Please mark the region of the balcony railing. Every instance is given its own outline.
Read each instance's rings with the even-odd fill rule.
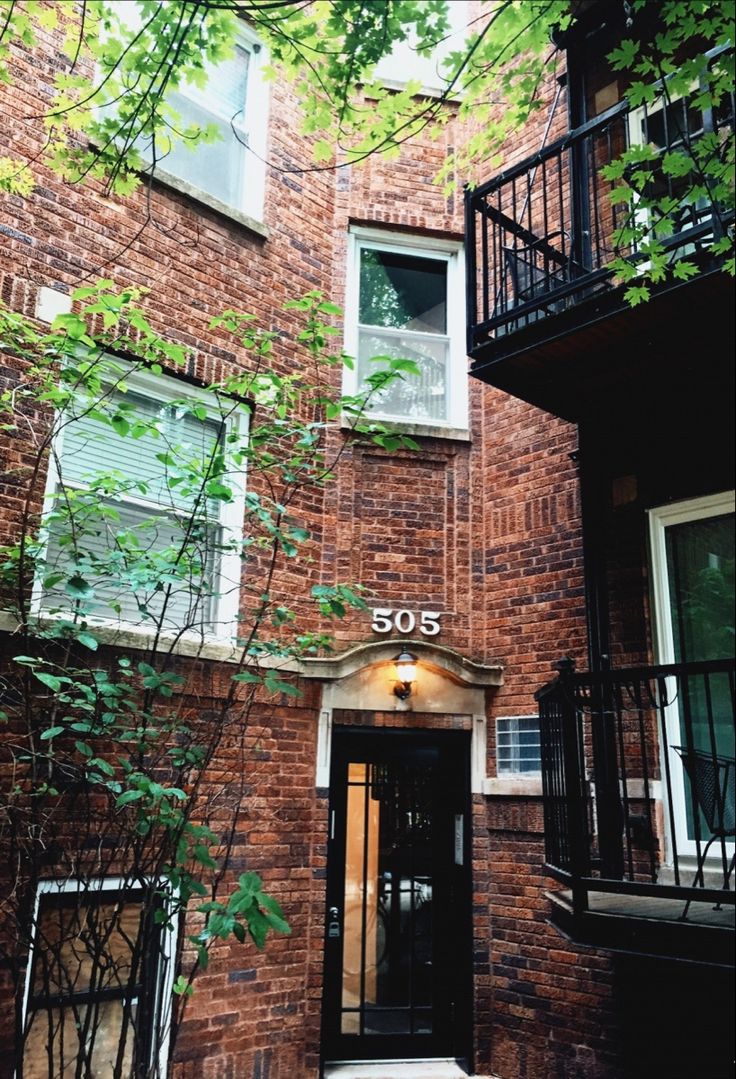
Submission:
[[[609,194],[621,181],[605,181],[600,172],[634,145],[654,144],[662,156],[693,147],[698,140],[709,134],[716,154],[734,127],[734,99],[722,102],[717,109],[701,110],[694,105],[695,89],[691,98],[659,99],[653,104],[634,109],[625,100],[481,186],[466,192],[466,235],[468,354],[478,360],[503,355],[514,347],[508,337],[548,319],[550,335],[555,317],[570,313],[582,303],[614,289],[611,261],[618,256],[646,267],[648,256],[641,239],[648,232],[651,201],[669,196],[680,205],[655,231],[670,256],[707,260],[707,250],[733,218],[733,213],[702,194],[692,192],[694,177],[677,178],[655,167],[645,187],[624,201],[612,201]],[[544,327],[537,325],[533,337],[543,339]]]
[[[539,692],[547,870],[568,888],[569,903],[576,914],[592,910],[591,894],[667,900],[660,917],[697,922],[701,915],[713,920],[712,908],[733,906],[736,768],[734,757],[734,660],[578,673],[568,660],[559,665],[559,677]],[[636,915],[635,903],[628,912]]]

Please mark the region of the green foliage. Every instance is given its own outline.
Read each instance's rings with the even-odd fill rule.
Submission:
[[[255,873],[244,873],[226,902],[217,897],[226,886],[229,855],[245,804],[246,764],[227,782],[238,788],[224,824],[209,772],[223,746],[237,745],[253,722],[268,723],[268,708],[301,692],[293,677],[298,657],[331,648],[329,633],[309,628],[315,610],[325,624],[367,607],[360,586],[337,582],[313,587],[292,566],[309,560],[312,536],[301,512],[333,475],[344,440],[331,439],[330,430],[348,414],[359,437],[387,447],[386,432],[362,420],[374,394],[393,378],[408,377],[413,365],[392,359],[358,393],[346,399],[340,393],[342,353],[330,349],[340,309],[315,291],[286,304],[289,335],[263,328],[251,314],[227,310],[211,324],[239,354],[233,372],[203,392],[159,378],[186,363],[186,352],[159,335],[140,304],[142,293],[104,280],[73,293],[75,308],[43,332],[29,320],[0,306],[0,346],[12,359],[16,382],[0,396],[3,437],[17,437],[33,419],[33,444],[15,479],[28,501],[20,536],[0,551],[0,583],[4,608],[18,620],[9,678],[15,689],[3,718],[13,733],[2,745],[4,785],[0,791],[0,831],[14,846],[22,884],[49,870],[51,850],[58,876],[87,880],[108,873],[159,882],[145,903],[156,924],[169,925],[195,900],[204,926],[191,937],[194,958],[176,980],[173,992],[185,1002],[214,942],[231,938],[263,947],[269,933],[290,931],[283,913]],[[229,682],[214,700],[201,703],[201,652],[215,646],[229,651]],[[238,587],[240,619],[229,635],[212,624],[213,605]],[[35,509],[44,497],[47,466],[53,471],[42,516]],[[221,508],[237,513],[237,525],[224,526]],[[234,579],[217,573],[228,558],[235,567]]]
[[[398,44],[408,42],[420,55],[436,56],[449,27],[446,0],[337,0],[267,4],[259,0],[241,0],[237,11],[249,21],[270,52],[270,78],[290,78],[303,106],[303,133],[313,138],[315,160],[331,168],[338,152],[345,164],[378,152],[395,155],[405,141],[426,130],[434,138],[454,115],[467,125],[436,179],[451,191],[460,176],[473,182],[501,165],[506,146],[542,105],[550,75],[564,68],[564,53],[553,44],[574,22],[581,9],[570,0],[502,1],[473,22],[465,42],[438,65],[446,90],[431,99],[409,82],[401,92],[374,79],[375,65]],[[38,3],[15,4],[3,0],[9,16],[0,40],[0,80],[12,78],[10,42],[32,49],[40,32],[61,34],[70,66],[57,74],[55,96],[46,116],[50,164],[69,182],[95,179],[119,194],[129,194],[176,142],[209,141],[216,133],[193,124],[184,129],[170,95],[185,83],[204,86],[214,65],[232,55],[238,20],[229,5],[193,4],[184,0],[132,0],[122,5],[93,0],[84,5],[82,25]],[[706,133],[662,154],[653,144],[634,145],[601,172],[613,185],[611,196],[620,210],[631,209],[615,240],[610,269],[625,283],[628,262],[638,257],[640,282],[631,295],[641,300],[643,290],[667,277],[682,252],[643,249],[676,233],[682,209],[709,203],[726,219],[734,207],[734,139]],[[630,107],[667,108],[687,97],[699,113],[723,110],[734,88],[732,5],[716,0],[632,0],[631,35],[618,43],[608,58],[626,86]],[[0,188],[25,197],[33,182],[27,164],[0,159]],[[319,350],[332,330],[320,317],[332,313],[325,306],[303,330],[306,347]],[[252,346],[265,355],[273,343],[268,331],[256,331]],[[74,316],[67,316],[69,336],[83,341],[84,330]],[[706,51],[727,47],[716,59],[707,60]],[[223,315],[223,325],[243,317],[230,312]],[[718,230],[713,244],[721,244],[729,230]],[[731,244],[724,260],[727,269],[733,265]]]

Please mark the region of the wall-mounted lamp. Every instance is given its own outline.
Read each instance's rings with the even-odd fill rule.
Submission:
[[[407,651],[403,651],[394,659],[397,681],[392,692],[401,700],[405,700],[409,698],[412,692],[412,688],[413,684],[416,680],[416,668],[417,658],[411,653]]]

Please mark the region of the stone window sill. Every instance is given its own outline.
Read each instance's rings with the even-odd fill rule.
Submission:
[[[470,431],[466,428],[461,428],[440,424],[403,422],[397,421],[385,420],[378,416],[364,416],[364,422],[375,422],[385,428],[387,432],[407,435],[411,437],[423,437],[470,443],[471,439]],[[341,420],[341,426],[344,431],[353,430],[353,424],[350,417],[343,416]]]
[[[497,797],[527,797],[540,798],[542,794],[542,780],[540,775],[533,776],[516,776],[486,777],[483,782],[483,795]]]
[[[158,641],[162,653],[170,650],[173,655],[238,665],[243,659],[243,649],[232,640],[225,638],[202,638],[192,635],[177,636],[162,634]],[[90,628],[100,645],[117,648],[144,650],[150,648],[153,632],[141,627],[123,628],[108,624],[92,624]],[[263,668],[275,667],[281,671],[295,673],[300,669],[296,661],[263,657],[258,665]],[[19,633],[20,627],[18,620],[7,612],[0,611],[0,632],[6,632],[11,635]],[[34,628],[42,629],[53,624],[55,620],[53,616],[36,615],[28,625],[32,636]]]
[[[160,168],[156,168],[153,174],[153,179],[158,183],[177,192],[186,196],[193,201],[205,206],[222,216],[242,226],[262,239],[269,239],[269,230],[263,223],[235,208],[219,200],[207,192]]]

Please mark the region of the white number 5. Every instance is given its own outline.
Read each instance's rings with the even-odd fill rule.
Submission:
[[[424,611],[420,613],[420,632],[425,635],[430,636],[437,635],[440,631],[440,627],[439,620],[441,612],[429,611]]]
[[[381,633],[387,633],[391,631],[392,627],[391,615],[393,613],[391,609],[374,608],[373,614],[372,628],[374,632]]]

